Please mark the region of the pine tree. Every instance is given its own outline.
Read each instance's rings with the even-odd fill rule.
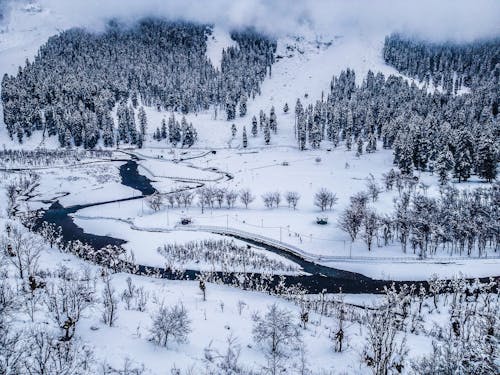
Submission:
[[[181,129],[179,122],[174,120],[172,124],[170,124],[169,125],[169,141],[175,148],[179,142],[180,143],[182,138]],[[171,129],[170,126],[171,125]]]
[[[234,101],[228,98],[226,101],[226,117],[228,121],[233,120],[235,119],[236,115],[236,105]]]
[[[162,135],[159,127],[157,127],[155,132],[153,136],[154,139],[159,142],[160,141],[162,140]]]
[[[480,138],[477,154],[477,169],[479,176],[489,182],[493,181],[496,177],[497,171],[497,159],[494,147],[493,136],[488,134]]]
[[[454,161],[452,153],[449,151],[448,147],[444,148],[438,155],[435,165],[435,169],[439,179],[440,185],[445,185],[449,180],[449,173],[453,168]]]
[[[361,136],[359,136],[357,142],[357,156],[362,155],[363,151],[363,141]]]
[[[473,165],[473,151],[472,138],[470,132],[467,130],[462,130],[458,132],[458,144],[457,144],[454,156],[454,169],[455,177],[457,177],[459,182],[463,181],[467,181],[470,177]]]
[[[265,121],[266,117],[263,110],[260,110],[259,117],[259,123],[260,129],[264,129],[263,128],[265,124]]]
[[[128,121],[128,125],[129,139],[131,144],[136,144],[138,139],[137,135],[137,131],[135,118],[135,114],[134,110],[132,106],[129,106],[128,111],[128,117],[127,115]]]
[[[177,135],[176,132],[176,122],[174,114],[172,113],[168,120],[168,137],[169,143],[174,144],[175,139]],[[163,132],[162,130],[162,139],[164,133],[166,137],[167,132]]]
[[[369,153],[376,151],[377,147],[376,137],[375,137],[373,133],[370,133],[368,137],[368,140],[366,148],[366,152]]]
[[[162,139],[167,139],[167,125],[165,120],[163,117],[161,124],[161,132],[158,128],[158,131],[159,137],[157,137],[158,142],[159,141]]]
[[[252,121],[252,125],[251,132],[253,137],[256,137],[258,133],[257,120],[255,116],[253,116]]]
[[[287,103],[286,102],[283,108],[283,112],[286,114],[288,113],[289,109],[289,107]]]
[[[142,139],[144,140],[146,135],[147,127],[147,118],[146,113],[143,106],[142,105],[139,109],[138,114],[139,125],[140,131],[141,136],[142,134]]]
[[[274,106],[272,106],[270,111],[269,124],[271,130],[276,134],[277,132],[277,121]]]
[[[247,97],[244,93],[240,98],[240,102],[239,107],[240,117],[244,117],[246,115],[247,111]]]
[[[316,149],[320,147],[321,139],[321,129],[319,123],[315,122],[314,122],[311,130],[309,136],[309,141],[313,149]]]
[[[128,122],[128,110],[124,103],[120,103],[117,109],[118,127],[118,134],[119,140],[125,143],[129,143]]]
[[[410,137],[408,134],[404,133],[398,141],[398,145],[395,148],[395,154],[398,166],[400,170],[403,175],[413,175],[413,151]]]
[[[243,130],[243,136],[242,134],[243,140],[243,148],[247,148],[248,139],[247,138],[246,128],[244,125]]]
[[[114,132],[114,127],[113,118],[112,118],[110,113],[106,112],[103,116],[103,131],[102,133],[103,143],[105,147],[112,147],[114,144],[115,137]]]
[[[269,145],[271,136],[270,129],[269,120],[266,119],[264,127],[264,136],[265,144],[268,145]]]
[[[190,147],[196,142],[198,135],[197,137],[197,132],[196,130],[191,123],[189,125],[185,125],[185,127],[183,127],[182,146],[183,147],[185,146],[189,148]]]
[[[236,135],[237,131],[236,125],[233,123],[231,127],[231,132],[233,139]]]

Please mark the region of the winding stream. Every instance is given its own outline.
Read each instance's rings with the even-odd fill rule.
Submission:
[[[231,236],[252,245],[258,246],[291,260],[300,266],[309,275],[300,275],[286,276],[285,283],[288,286],[300,284],[310,293],[318,293],[324,290],[328,292],[338,292],[340,287],[344,293],[380,293],[384,286],[392,281],[375,280],[357,273],[345,271],[324,266],[308,261],[301,257],[278,248],[236,235]],[[54,202],[43,214],[40,220],[54,224],[61,227],[64,241],[80,240],[98,249],[108,245],[122,246],[127,241],[107,236],[102,236],[86,233],[76,225],[70,215],[84,208],[103,205],[110,203],[129,201],[142,198],[155,192],[150,180],[138,172],[138,163],[134,160],[129,160],[120,167],[121,184],[140,191],[144,195],[115,200],[63,207],[58,201]],[[172,273],[168,270],[139,265],[139,273],[145,274],[154,270],[158,270],[164,279],[173,277]],[[200,271],[190,270],[185,270],[185,278],[194,280]],[[218,273],[225,282],[231,283],[234,275]],[[273,284],[277,284],[280,279],[279,275],[274,275]],[[259,274],[251,274],[255,279],[261,278]],[[405,282],[395,282],[399,284]]]

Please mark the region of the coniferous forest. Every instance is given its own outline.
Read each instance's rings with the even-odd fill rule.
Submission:
[[[368,72],[361,85],[355,85],[355,71],[348,69],[332,79],[328,97],[304,108],[298,98],[295,109],[296,122],[295,135],[300,149],[305,149],[308,143],[313,148],[318,148],[322,140],[332,141],[335,147],[342,141],[348,150],[355,149],[359,153],[376,151],[377,140],[381,140],[384,148],[392,148],[394,152],[394,162],[404,174],[411,174],[414,170],[425,171],[437,171],[443,184],[453,175],[459,181],[467,181],[473,173],[488,181],[492,181],[496,176],[500,134],[500,127],[498,118],[500,62],[500,41],[480,42],[465,46],[433,45],[406,40],[395,34],[385,39],[384,56],[387,63],[394,66],[402,73],[421,80],[420,86],[400,76],[391,75],[386,77],[381,73]],[[427,86],[431,82],[441,89],[432,91]],[[458,90],[466,87],[469,91],[459,95]]]
[[[431,6],[429,1],[250,1],[0,0],[0,225],[0,375],[144,375],[148,374],[265,375],[289,374],[314,375],[358,374],[363,375],[496,375],[500,373],[500,31],[495,15],[500,13],[500,2],[442,0]]]
[[[224,51],[220,70],[214,67],[206,57],[206,41],[211,32],[210,26],[153,19],[146,19],[131,28],[112,21],[105,32],[97,34],[80,29],[71,29],[51,38],[40,49],[33,62],[27,61],[15,76],[4,75],[2,82],[2,100],[4,107],[4,120],[11,138],[16,137],[20,143],[35,131],[42,131],[47,136],[57,136],[61,146],[75,145],[93,149],[101,138],[107,147],[119,142],[142,145],[144,129],[138,129],[134,119],[138,102],[164,110],[179,111],[185,114],[207,109],[212,105],[219,105],[223,107],[229,120],[234,118],[238,104],[260,93],[260,84],[270,71],[277,42],[251,31],[233,32],[231,36],[237,43],[237,47],[229,47]],[[119,109],[116,122],[111,112],[118,103]]]

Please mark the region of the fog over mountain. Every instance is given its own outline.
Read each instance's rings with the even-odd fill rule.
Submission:
[[[436,41],[450,40],[455,41],[467,41],[500,35],[500,2],[495,0],[444,0],[440,1],[426,0],[415,1],[401,0],[385,0],[379,1],[357,0],[346,1],[338,0],[310,0],[297,2],[285,0],[187,0],[183,1],[169,0],[146,0],[142,1],[130,0],[74,0],[70,1],[52,0],[36,0],[29,2],[38,5],[43,9],[48,9],[56,15],[71,19],[79,25],[100,29],[107,20],[115,17],[124,21],[132,22],[146,16],[164,16],[168,18],[211,23],[232,28],[252,26],[259,30],[276,35],[295,33],[301,30],[308,29],[320,34],[342,34],[354,31],[361,33],[388,33],[396,31],[403,32],[421,38]]]

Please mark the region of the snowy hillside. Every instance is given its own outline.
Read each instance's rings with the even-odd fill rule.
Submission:
[[[388,31],[398,31],[409,18],[384,3],[386,15],[370,4],[215,1],[202,5],[192,2],[67,2],[59,0],[4,1],[5,18],[0,20],[0,72],[4,79],[0,104],[0,374],[498,374],[499,360],[498,35],[492,34],[491,39],[444,43],[396,36],[388,42]],[[349,15],[345,20],[332,10],[339,9]],[[326,27],[329,16],[340,24]],[[398,30],[386,22],[398,20]]]

